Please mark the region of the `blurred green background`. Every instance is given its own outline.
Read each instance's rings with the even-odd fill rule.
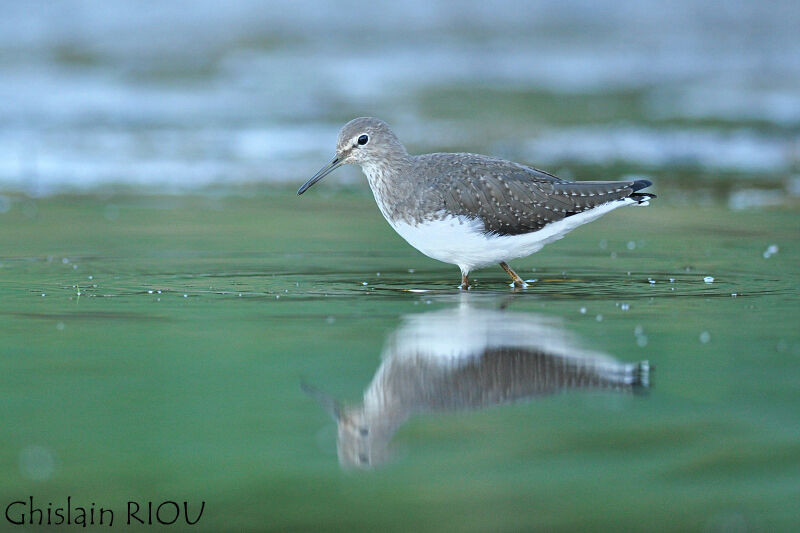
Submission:
[[[485,531],[554,530],[793,531],[798,528],[800,334],[797,329],[800,276],[800,11],[795,2],[571,2],[429,3],[108,2],[101,5],[77,1],[0,3],[0,278],[0,505],[33,495],[38,503],[110,506],[122,522],[127,499],[207,501],[197,530],[298,531],[388,530]],[[649,359],[655,385],[647,396],[575,391],[489,410],[413,417],[395,435],[393,459],[382,468],[364,472],[340,469],[336,453],[336,424],[299,386],[305,380],[347,403],[357,403],[380,364],[381,349],[406,315],[460,306],[457,268],[428,259],[405,244],[383,220],[358,169],[341,169],[300,199],[293,191],[331,157],[339,126],[360,114],[387,120],[412,152],[474,151],[530,163],[570,179],[604,179],[647,175],[659,197],[648,208],[618,210],[513,266],[533,284],[523,293],[511,293],[499,267],[477,271],[471,305],[553,317],[587,346],[628,362]]]

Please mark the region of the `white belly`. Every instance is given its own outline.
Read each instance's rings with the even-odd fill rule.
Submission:
[[[394,229],[410,244],[425,255],[443,262],[458,265],[464,274],[478,268],[527,256],[539,250],[546,244],[559,239],[574,228],[591,221],[616,208],[637,203],[632,198],[626,198],[621,200],[616,200],[550,224],[538,231],[519,235],[487,235],[483,233],[483,223],[478,219],[472,219],[462,216],[447,216],[440,220],[430,221],[415,225],[400,221],[395,223],[387,219]]]

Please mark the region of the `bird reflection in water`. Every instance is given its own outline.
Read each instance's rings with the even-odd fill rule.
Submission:
[[[399,427],[415,413],[479,409],[572,389],[588,389],[636,392],[649,388],[649,362],[622,363],[603,353],[583,348],[571,334],[555,319],[538,315],[476,308],[463,301],[458,307],[406,316],[402,324],[390,337],[383,351],[381,364],[358,405],[344,406],[320,390],[304,385],[304,390],[318,400],[335,419],[338,427],[337,446],[339,461],[342,466],[367,468],[379,465],[388,459],[390,440]]]

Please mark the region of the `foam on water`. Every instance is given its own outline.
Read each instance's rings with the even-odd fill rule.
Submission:
[[[381,0],[350,9],[323,1],[267,3],[254,0],[222,4],[210,0],[178,1],[150,10],[131,0],[107,3],[100,9],[79,0],[52,3],[35,0],[4,5],[0,34],[0,188],[39,193],[120,183],[148,188],[187,189],[206,184],[302,180],[320,159],[326,159],[341,119],[371,111],[399,125],[417,151],[437,150],[450,141],[456,147],[487,145],[479,123],[450,123],[426,103],[430,93],[452,87],[504,89],[584,97],[590,107],[596,94],[641,94],[641,102],[630,104],[647,124],[562,129],[564,124],[532,123],[524,133],[548,132],[525,145],[531,161],[605,162],[622,160],[652,165],[680,162],[747,172],[782,171],[797,164],[797,126],[800,121],[800,44],[795,27],[800,11],[793,0],[775,0],[719,6],[699,0],[679,0],[668,5],[652,0],[621,5],[613,0],[525,4],[507,0],[491,3],[469,0],[450,10],[418,0],[398,4]],[[727,121],[736,131],[677,126],[662,130],[662,121]],[[492,121],[502,131],[511,117],[494,111]],[[772,126],[758,129],[752,121]]]

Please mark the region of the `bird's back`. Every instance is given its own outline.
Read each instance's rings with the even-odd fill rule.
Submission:
[[[509,161],[476,154],[462,153],[436,153],[416,156],[409,177],[415,190],[421,193],[414,198],[405,198],[406,202],[417,202],[423,212],[444,211],[451,215],[478,218],[484,223],[484,232],[499,235],[517,235],[536,231],[551,223],[613,201],[636,196],[634,192],[651,184],[648,180],[577,182],[570,182],[543,171]]]

